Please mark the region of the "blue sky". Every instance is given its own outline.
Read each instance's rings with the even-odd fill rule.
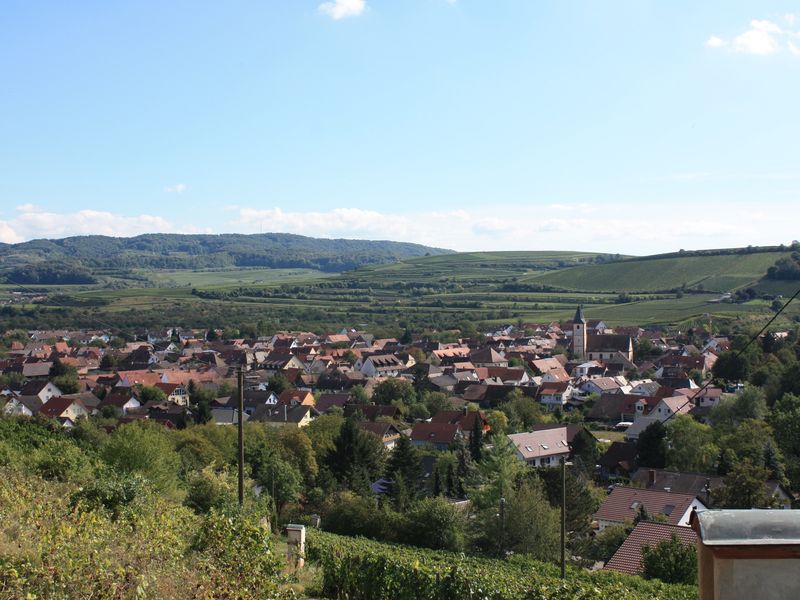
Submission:
[[[528,0],[353,0],[106,2],[4,0],[0,10],[0,242],[91,233],[128,236],[146,232],[232,232],[285,231],[317,236],[407,240],[462,250],[581,249],[643,254],[670,250],[788,242],[796,236],[800,202],[800,2],[679,1],[551,2]]]

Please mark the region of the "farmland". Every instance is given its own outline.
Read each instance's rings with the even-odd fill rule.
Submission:
[[[70,320],[86,324],[114,323],[121,327],[176,324],[199,326],[268,323],[270,327],[328,329],[351,325],[368,326],[393,335],[405,328],[446,330],[471,323],[546,322],[571,318],[577,304],[583,304],[588,314],[612,324],[678,324],[698,321],[740,319],[762,321],[770,315],[771,297],[792,295],[795,282],[764,280],[763,275],[782,253],[769,251],[751,252],[729,252],[717,255],[629,258],[578,252],[484,252],[415,257],[394,263],[363,267],[337,275],[312,269],[275,269],[253,268],[194,270],[138,270],[134,274],[144,287],[109,288],[100,286],[70,286],[46,290],[75,300],[62,306],[25,306],[16,316],[17,323],[64,324]],[[762,297],[741,303],[719,302],[721,293],[752,286]],[[788,318],[800,314],[794,305],[787,313]],[[88,303],[100,305],[90,309],[80,307]]]
[[[588,290],[614,292],[647,292],[688,288],[713,292],[726,292],[752,284],[761,278],[775,261],[786,254],[778,252],[763,252],[749,254],[633,259],[601,265],[579,266],[550,273],[523,277],[522,281],[542,284],[569,290]]]

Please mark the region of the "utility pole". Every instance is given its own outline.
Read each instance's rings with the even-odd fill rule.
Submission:
[[[562,457],[561,462],[561,481],[562,485],[561,512],[561,578],[564,579],[566,575],[566,559],[565,555],[566,535],[566,458]]]
[[[238,374],[238,468],[238,498],[239,506],[242,507],[244,502],[244,434],[243,430],[244,394],[244,376],[242,367],[239,367]]]

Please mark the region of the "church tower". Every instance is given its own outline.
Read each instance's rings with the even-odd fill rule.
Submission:
[[[573,322],[573,353],[575,358],[582,360],[586,358],[587,350],[587,339],[586,324],[587,322],[583,314],[582,306],[578,306]]]

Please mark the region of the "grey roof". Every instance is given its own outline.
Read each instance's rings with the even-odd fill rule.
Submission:
[[[575,316],[573,320],[573,322],[586,324],[586,320],[583,313],[582,306],[583,305],[579,305],[576,311]]]
[[[753,510],[709,510],[696,513],[700,537],[704,545],[718,546],[735,545],[800,545],[800,511],[792,510]]]

